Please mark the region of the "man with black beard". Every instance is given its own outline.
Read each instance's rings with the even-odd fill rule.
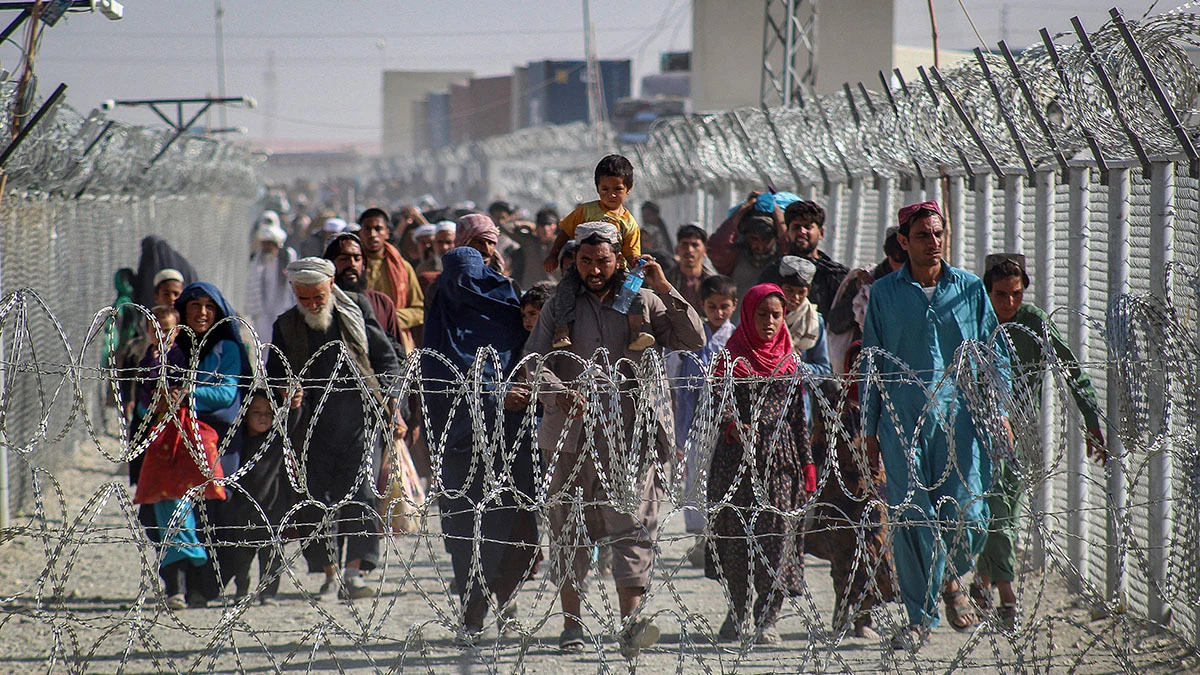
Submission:
[[[618,638],[622,655],[631,659],[659,638],[659,631],[641,607],[649,585],[658,525],[658,508],[665,494],[656,467],[664,463],[674,446],[673,416],[665,378],[648,378],[635,387],[615,386],[605,359],[627,355],[630,333],[628,318],[611,308],[626,277],[617,267],[622,238],[616,226],[605,221],[579,224],[574,234],[579,243],[573,272],[581,281],[570,331],[570,356],[553,350],[557,320],[552,302],[545,305],[526,344],[526,353],[539,356],[530,362],[545,411],[537,439],[551,469],[548,516],[551,530],[551,553],[564,616],[564,629],[558,644],[563,651],[581,651],[586,642],[580,611],[594,536],[606,536],[613,551],[612,574],[616,586],[622,625]],[[668,282],[659,264],[643,255],[645,276],[640,294],[650,318],[645,328],[667,350],[695,350],[703,347],[705,334],[698,313]],[[612,493],[616,485],[637,485],[624,510],[615,504],[620,495]],[[637,372],[629,361],[622,360],[618,376],[628,383],[636,381]],[[588,527],[582,532],[574,519],[582,512]]]
[[[336,590],[342,599],[373,597],[378,589],[366,583],[359,572],[372,570],[378,562],[380,527],[373,488],[374,470],[384,439],[405,432],[395,413],[394,385],[400,371],[396,355],[366,300],[334,285],[335,264],[322,258],[308,257],[289,264],[286,271],[298,303],[275,320],[266,370],[272,387],[288,399],[293,409],[300,408],[299,421],[290,436],[308,480],[304,497],[331,506],[351,497],[326,520],[326,510],[312,504],[296,516],[305,537],[304,553],[310,573],[323,571],[326,578],[317,595],[324,598]],[[342,552],[346,557],[340,584],[337,570]]]
[[[403,329],[396,317],[395,305],[391,298],[384,293],[366,289],[365,266],[361,242],[359,235],[352,233],[341,233],[331,240],[324,251],[323,257],[333,262],[335,269],[334,283],[344,292],[360,294],[368,300],[380,325],[391,339],[398,356],[402,359],[406,356],[402,341]]]
[[[828,315],[839,287],[848,272],[848,267],[833,260],[817,248],[824,237],[825,210],[813,201],[801,200],[789,204],[784,212],[784,221],[789,239],[791,243],[790,254],[810,260],[817,268],[811,284],[809,298],[816,306],[822,316]]]

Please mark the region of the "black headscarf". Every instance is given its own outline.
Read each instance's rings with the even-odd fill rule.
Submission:
[[[186,258],[176,251],[159,235],[149,235],[142,239],[133,299],[137,303],[147,307],[153,306],[155,290],[153,284],[154,276],[163,269],[176,269],[184,276],[184,287],[196,281],[199,277],[194,268]]]

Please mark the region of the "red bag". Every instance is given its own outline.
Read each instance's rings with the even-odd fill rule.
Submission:
[[[218,456],[218,434],[212,427],[195,419],[189,408],[179,408],[178,419],[171,418],[146,449],[133,502],[137,504],[149,504],[170,499],[182,499],[191,487],[205,484],[204,499],[226,499],[225,488],[211,479],[224,477]],[[207,466],[198,466],[193,452],[203,452]]]

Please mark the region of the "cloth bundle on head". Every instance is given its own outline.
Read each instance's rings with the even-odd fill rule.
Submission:
[[[289,282],[301,286],[315,286],[332,279],[335,274],[334,264],[328,259],[317,257],[306,257],[290,263],[287,267],[287,274]]]
[[[621,246],[621,236],[619,231],[615,225],[611,223],[602,221],[592,221],[579,224],[576,229],[574,240],[578,245],[592,237],[597,237],[607,242],[615,248]]]
[[[935,214],[944,222],[946,221],[937,201],[926,201],[924,202],[907,205],[901,208],[898,213],[898,227],[903,228],[914,219],[924,214]]]
[[[782,303],[783,290],[775,284],[760,284],[753,287],[745,294],[739,309],[739,324],[726,344],[728,359],[723,355],[719,357],[713,373],[720,376],[726,373],[732,361],[734,377],[743,378],[753,376],[788,375],[798,371],[790,334],[786,325],[782,325],[772,338],[765,340],[758,335],[755,319],[755,314],[760,304],[771,295],[778,295]]]
[[[478,238],[494,243],[498,242],[499,236],[499,228],[490,217],[480,214],[468,214],[461,217],[457,223],[454,247],[467,246],[471,241]]]
[[[431,224],[424,224],[416,227],[412,230],[411,235],[412,239],[415,241],[422,237],[430,237],[434,236],[437,230],[435,225]]]
[[[456,232],[457,228],[457,224],[453,221],[447,220],[436,222],[433,226],[435,235],[438,232]]]
[[[172,280],[184,284],[184,275],[179,271],[172,268],[165,268],[153,276],[152,287],[156,289],[159,285],[165,281]]]
[[[765,192],[756,199],[753,211],[770,214],[778,207],[781,211],[785,209],[792,203],[800,200],[799,196],[790,192]],[[739,208],[740,204],[736,204],[727,211],[727,216],[731,215]]]

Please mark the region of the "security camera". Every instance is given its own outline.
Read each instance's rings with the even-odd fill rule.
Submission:
[[[107,18],[114,21],[122,19],[124,8],[122,4],[117,0],[93,0],[92,5],[92,11],[98,10]]]
[[[106,111],[114,109],[116,105],[115,100],[111,99],[107,99],[109,100],[104,100],[101,104],[101,109]]]
[[[245,106],[250,109],[253,109],[257,107],[257,100],[250,96],[243,96],[242,101]]]

